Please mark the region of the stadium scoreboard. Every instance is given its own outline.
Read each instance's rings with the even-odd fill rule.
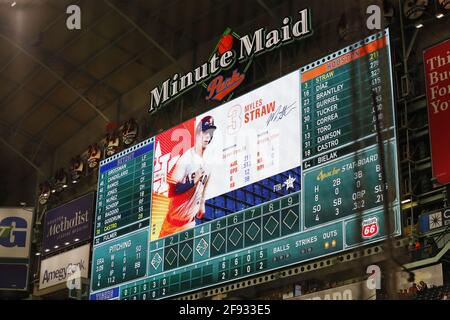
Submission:
[[[170,194],[165,186],[171,166],[179,159],[171,152],[164,153],[168,146],[160,134],[101,162],[99,172],[95,233],[92,263],[91,299],[124,299],[141,300],[166,298],[254,275],[385,239],[389,235],[400,235],[400,213],[396,137],[389,38],[387,29],[316,61],[285,77],[209,112],[216,120],[217,134],[230,135],[239,132],[225,123],[230,116],[242,119],[238,105],[251,105],[245,101],[262,101],[251,106],[261,106],[261,112],[269,112],[271,104],[265,101],[276,101],[276,114],[253,125],[256,129],[259,149],[253,153],[249,143],[233,151],[234,158],[224,165],[227,170],[212,170],[206,204],[208,214],[215,213],[214,217],[165,236],[157,236],[165,217],[160,213],[170,211]],[[291,154],[282,154],[278,160],[276,153],[288,141],[281,136],[286,129],[296,147]],[[248,176],[241,185],[234,183],[237,170]],[[383,181],[380,145],[383,149],[387,180]],[[195,122],[184,124],[176,130],[193,130]],[[214,174],[219,171],[230,175],[214,179]],[[289,93],[276,93],[287,84]],[[216,137],[211,144],[227,144]],[[273,165],[288,162],[287,158],[293,159],[286,167]],[[389,213],[384,212],[383,202],[388,201]],[[386,219],[390,219],[391,230],[386,230]],[[226,118],[219,113],[221,108],[226,110]],[[167,133],[178,139],[175,130]],[[229,128],[219,132],[221,126]],[[229,201],[235,206],[230,210]],[[285,126],[280,121],[289,121]]]

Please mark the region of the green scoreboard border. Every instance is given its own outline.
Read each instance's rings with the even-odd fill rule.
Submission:
[[[386,47],[388,58],[391,101],[388,111],[392,112],[393,126],[393,137],[383,141],[384,145],[390,146],[394,152],[393,158],[395,174],[395,191],[396,199],[390,206],[393,229],[389,234],[384,228],[384,220],[383,207],[376,207],[358,214],[353,214],[306,229],[305,222],[303,184],[300,191],[229,215],[223,218],[206,223],[195,228],[150,242],[150,227],[140,225],[136,228],[126,229],[128,225],[118,229],[131,230],[127,233],[118,235],[113,241],[124,241],[137,234],[146,233],[147,238],[145,275],[113,286],[105,287],[91,292],[91,296],[112,290],[117,293],[110,298],[136,300],[159,299],[177,296],[234,281],[323,257],[384,240],[390,235],[395,236],[401,235],[400,207],[398,173],[398,161],[395,106],[389,33],[387,29],[354,44],[330,54],[298,70],[304,70],[308,67],[315,67],[376,39],[386,36]],[[167,263],[165,250],[175,252],[177,261],[186,247],[185,243],[192,242],[191,248],[184,252],[184,256],[194,255],[194,250],[200,247],[201,238],[211,247],[213,233],[217,240],[219,234],[223,239],[222,244],[215,254],[206,258],[199,258],[184,265],[179,264],[164,271],[159,267]],[[357,239],[348,245],[347,229],[355,229],[359,231],[362,217],[377,217],[380,222],[380,233],[374,237],[366,240]],[[262,232],[272,218],[278,224],[279,236],[263,238],[254,244],[245,242],[246,233],[258,219],[261,224],[257,228]],[[282,229],[281,211],[296,207],[298,215],[291,226],[297,223],[294,230]],[[307,241],[305,246],[302,242],[306,235],[310,240],[331,230],[333,232],[328,243],[324,238],[317,248]],[[108,159],[102,161],[101,165],[115,159],[119,158],[148,143],[155,141],[153,137]],[[92,262],[91,291],[94,275],[96,254],[100,248],[112,244],[113,240],[105,240],[105,245],[94,244]],[[345,159],[356,153],[378,147],[372,144],[356,151],[340,156],[335,160]],[[223,242],[231,242],[235,248],[230,251],[221,249]],[[150,268],[158,263],[157,273],[151,275]],[[259,211],[258,216],[249,216],[249,211]],[[231,236],[238,233],[242,234],[232,242]],[[288,203],[293,197],[299,200]],[[220,279],[215,279],[215,275],[221,278],[223,274],[227,275]],[[292,253],[292,247],[300,248]],[[304,181],[304,174],[302,169],[302,185]],[[176,238],[172,244],[169,239]],[[160,256],[154,261],[156,253]],[[183,234],[188,238],[182,239]],[[317,168],[324,166],[327,162]],[[182,250],[180,244],[184,245]]]

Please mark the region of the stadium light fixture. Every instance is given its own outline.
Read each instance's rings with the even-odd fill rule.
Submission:
[[[45,249],[45,252],[49,252],[51,250],[49,249]]]
[[[36,252],[35,254],[36,256],[40,256],[42,254],[40,252]]]

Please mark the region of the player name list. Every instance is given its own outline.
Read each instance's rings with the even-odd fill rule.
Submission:
[[[316,66],[312,66],[301,73],[302,129],[303,153],[303,159],[309,159],[320,156],[314,163],[318,164],[336,158],[342,154],[334,151],[353,142],[373,136],[376,132],[376,122],[378,117],[380,128],[393,128],[393,117],[390,108],[391,102],[389,72],[380,72],[389,68],[387,59],[382,59],[387,56],[386,38],[382,37],[352,50],[348,48],[340,51],[342,55],[335,58],[329,56]]]
[[[107,162],[100,167],[98,187],[95,235],[97,237],[108,232],[119,229],[144,219],[149,218],[150,212],[152,171],[153,161],[153,143],[149,142],[139,147],[133,147],[127,153]]]
[[[361,212],[366,213],[371,210],[379,210],[386,200],[390,206],[398,204],[398,191],[396,187],[397,175],[395,132],[388,39],[387,32],[382,32],[301,69],[301,81],[303,161],[303,185],[308,186],[304,189],[302,202],[306,228],[310,228]],[[385,157],[386,179],[383,184],[382,168],[377,137],[377,130],[381,132]]]

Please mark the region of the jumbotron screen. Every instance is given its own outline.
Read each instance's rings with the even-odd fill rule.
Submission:
[[[385,30],[327,56],[130,148],[101,162],[99,174],[90,299],[130,299],[139,300],[168,298],[326,256],[385,239],[389,234],[400,235],[400,213],[398,181],[396,133],[394,112],[389,33]],[[389,209],[387,214],[383,208],[386,201]],[[388,224],[393,230],[386,230]]]

